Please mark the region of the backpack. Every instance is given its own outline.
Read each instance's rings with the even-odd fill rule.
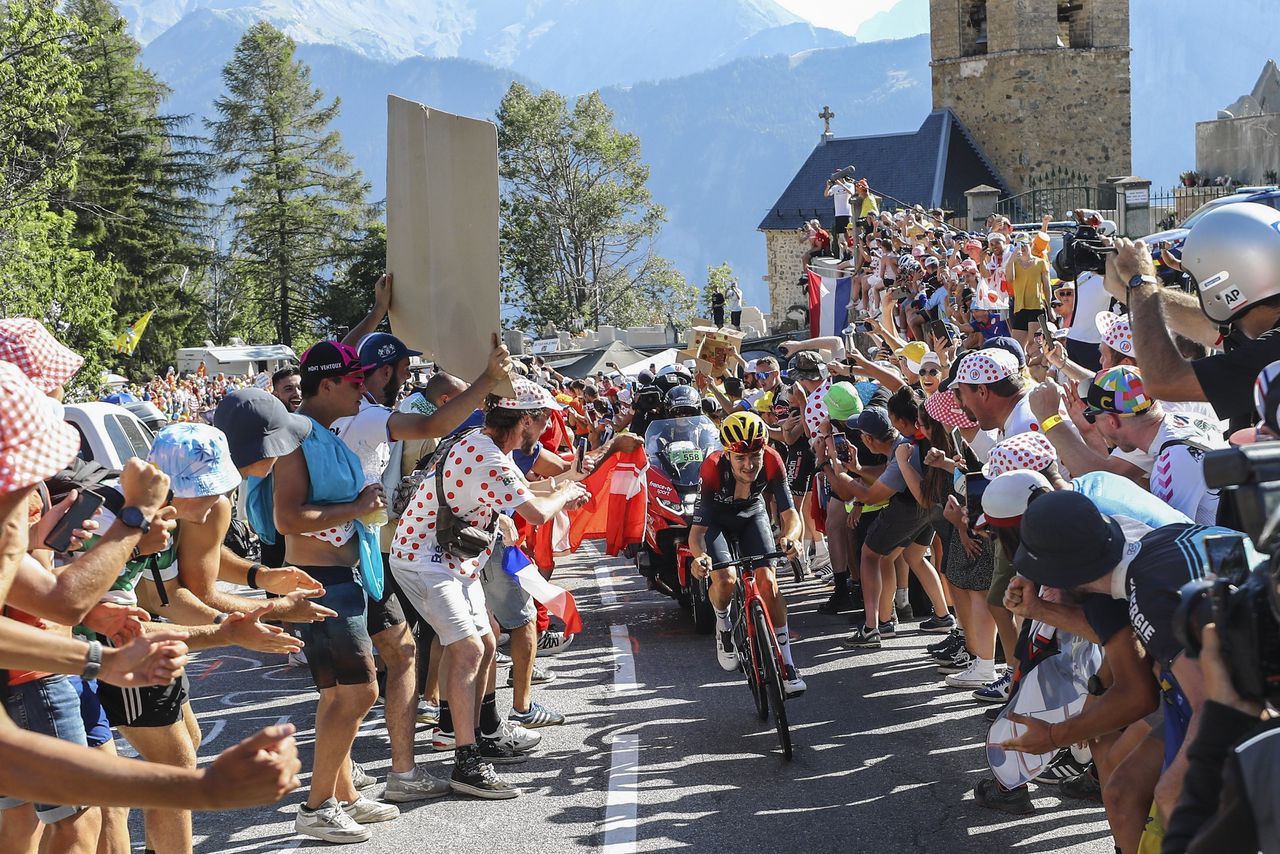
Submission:
[[[408,475],[404,475],[394,489],[391,505],[392,514],[398,519],[402,515],[436,460],[443,460],[442,452],[446,452],[460,439],[480,428],[473,428],[453,437],[446,438],[433,450],[419,458]]]

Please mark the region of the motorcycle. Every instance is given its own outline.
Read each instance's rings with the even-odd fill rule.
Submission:
[[[645,448],[651,462],[648,471],[648,501],[645,540],[637,554],[637,569],[649,580],[650,586],[675,599],[692,612],[695,630],[705,635],[713,631],[715,616],[709,599],[706,579],[696,579],[690,570],[692,555],[688,545],[688,534],[699,491],[700,467],[707,456],[720,447],[718,431],[714,423],[704,415],[656,420],[646,430]]]

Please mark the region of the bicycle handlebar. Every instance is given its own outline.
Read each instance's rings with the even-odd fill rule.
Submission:
[[[786,556],[786,552],[779,551],[756,556],[750,556],[742,557],[729,561],[712,564],[712,570],[720,570],[752,563],[769,562]]]

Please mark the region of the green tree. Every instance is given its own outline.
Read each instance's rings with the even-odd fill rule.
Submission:
[[[141,374],[162,372],[179,347],[195,345],[206,336],[190,284],[209,259],[197,238],[207,214],[200,197],[211,184],[208,157],[197,148],[200,141],[181,132],[187,118],[164,115],[160,109],[170,90],[139,62],[140,46],[126,31],[126,23],[110,0],[70,0],[65,9],[87,28],[92,37],[69,48],[80,70],[81,92],[71,105],[78,156],[77,182],[54,199],[56,209],[75,211],[77,242],[101,261],[112,258],[121,268],[112,297],[115,332],[151,309],[155,311],[134,355],[117,357],[126,370]]]
[[[372,286],[386,269],[386,226],[380,221],[370,222],[353,258],[334,278],[330,287],[320,297],[316,309],[320,332],[329,337],[342,337],[364,318],[373,307],[374,297]],[[389,325],[385,320],[381,328],[389,331]]]
[[[244,333],[256,337],[270,334],[283,345],[315,334],[317,300],[329,286],[326,273],[350,260],[359,246],[371,212],[365,201],[369,187],[330,126],[340,110],[337,98],[325,105],[323,93],[312,86],[309,67],[294,59],[294,42],[270,24],[261,21],[246,32],[222,73],[227,93],[215,100],[216,118],[207,122],[220,171],[237,179],[228,201],[231,218],[231,275],[244,281],[253,297]]]
[[[700,307],[705,313],[705,317],[711,317],[711,295],[717,292],[724,293],[727,289],[734,276],[731,265],[726,261],[718,265],[707,267],[707,282],[702,291],[702,298]]]
[[[646,185],[650,169],[640,159],[640,139],[612,127],[613,115],[597,91],[579,97],[571,108],[564,97],[550,90],[535,94],[521,83],[513,83],[497,109],[501,194],[501,238],[504,302],[527,325],[541,328],[548,321],[569,329],[576,321],[586,325],[664,322],[668,315],[687,314],[696,302],[696,292],[670,264],[653,251],[653,241],[665,219],[665,210],[654,202]]]

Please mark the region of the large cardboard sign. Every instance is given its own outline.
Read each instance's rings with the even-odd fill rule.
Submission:
[[[689,347],[678,354],[680,359],[696,359],[698,371],[716,378],[729,374],[735,374],[738,362],[738,357],[744,337],[743,333],[728,329],[709,326],[694,326],[690,329],[693,333]]]
[[[483,372],[492,348],[492,336],[500,332],[498,227],[499,211],[497,132],[492,123],[446,113],[393,95],[388,97],[387,230],[387,269],[394,275],[390,317],[394,333],[450,373],[469,381]],[[512,394],[509,382],[496,387],[495,394]]]

